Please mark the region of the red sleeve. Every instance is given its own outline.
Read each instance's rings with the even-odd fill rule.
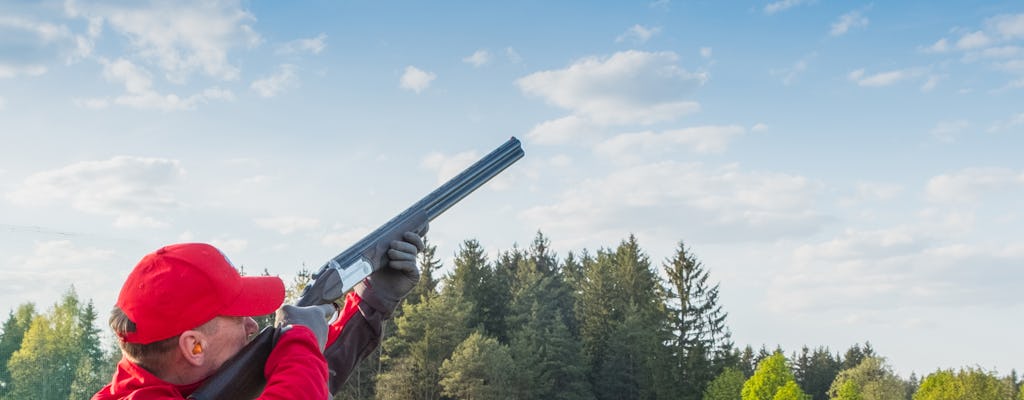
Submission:
[[[381,304],[376,295],[367,285],[357,285],[346,297],[346,302],[337,321],[331,325],[326,348],[324,352],[330,373],[329,387],[331,393],[337,393],[361,361],[370,355],[380,345],[383,323],[390,316],[392,311]]]
[[[309,328],[299,325],[294,325],[282,334],[266,362],[264,372],[267,379],[267,385],[259,399],[269,400],[280,399],[310,399],[321,400],[328,399],[327,376],[327,366],[323,355],[320,351],[315,335]]]
[[[329,327],[328,337],[326,347],[329,348],[336,342],[346,324],[348,323],[351,318],[359,312],[359,305],[362,301],[359,295],[354,292],[356,291],[351,291],[346,295],[344,307],[340,311],[338,319]]]

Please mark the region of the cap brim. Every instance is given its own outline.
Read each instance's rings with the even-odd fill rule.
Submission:
[[[242,289],[237,299],[220,312],[224,316],[257,316],[271,314],[282,305],[285,295],[285,290],[283,282],[278,276],[243,276],[241,280],[242,284]]]

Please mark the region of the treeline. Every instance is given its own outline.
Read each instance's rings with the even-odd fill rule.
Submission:
[[[868,343],[856,344],[840,355],[824,347],[804,348],[787,356],[781,348],[738,348],[731,339],[724,310],[706,268],[682,242],[671,257],[655,266],[632,235],[613,248],[572,252],[560,257],[551,250],[549,239],[539,232],[526,249],[515,246],[489,259],[478,240],[466,240],[458,247],[450,273],[437,277],[443,266],[430,242],[420,258],[422,280],[388,324],[384,345],[359,367],[337,399],[572,399],[589,400],[634,399],[743,400],[832,399],[937,400],[941,399],[1024,400],[1016,372],[1004,377],[978,368],[936,371],[919,381],[916,376],[900,379]],[[92,303],[82,304],[72,289],[46,313],[38,314],[30,303],[10,312],[0,335],[0,399],[86,399],[107,382],[120,355],[115,346],[101,347]],[[292,297],[309,281],[310,271],[303,269],[289,287]]]

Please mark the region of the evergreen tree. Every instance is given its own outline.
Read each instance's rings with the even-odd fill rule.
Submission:
[[[666,371],[670,371],[670,360],[665,344],[669,338],[667,312],[660,289],[661,283],[634,236],[630,235],[614,251],[600,250],[594,260],[583,259],[583,278],[576,309],[579,322],[580,339],[589,362],[591,382],[596,396],[601,399],[655,398],[659,396],[670,396]]]
[[[467,324],[472,306],[457,293],[451,293],[447,287],[442,294],[428,297],[418,304],[407,305],[402,316],[395,319],[396,333],[385,340],[383,345],[384,349],[381,359],[383,371],[377,376],[376,391],[378,399],[427,400],[440,399],[442,390],[439,384],[440,378],[438,371],[445,359],[449,358],[453,351],[471,332]]]
[[[454,351],[449,359],[444,360],[439,371],[441,377],[440,384],[443,389],[443,394],[455,399],[480,400],[503,399],[509,399],[509,381],[508,366],[513,363],[507,347],[499,343],[496,339],[483,336],[479,331],[475,331],[466,338]]]
[[[799,356],[795,357],[794,366],[794,373],[797,383],[815,400],[827,400],[829,388],[840,370],[840,362],[832,356],[831,351],[825,347],[819,347],[812,351],[804,345]]]
[[[666,300],[669,304],[670,322],[672,330],[671,348],[676,360],[672,366],[676,371],[674,375],[680,377],[675,381],[681,384],[676,391],[680,399],[699,399],[704,391],[705,386],[723,369],[732,353],[733,344],[730,338],[731,334],[725,324],[726,314],[718,303],[718,285],[710,286],[708,282],[709,273],[681,241],[674,257],[664,262],[664,271],[668,278],[669,288]]]
[[[428,238],[424,237],[424,250],[419,253],[418,266],[420,270],[420,280],[407,297],[404,304],[417,304],[430,295],[437,293],[438,280],[434,276],[435,272],[442,268],[442,261],[436,257],[437,246],[432,244]]]
[[[8,366],[8,362],[13,354],[21,347],[24,336],[36,315],[33,303],[26,303],[19,306],[16,311],[10,311],[7,319],[3,324],[0,334],[0,399],[6,398],[4,397],[13,390],[14,384]]]
[[[842,360],[841,370],[846,370],[854,368],[861,364],[864,359],[877,356],[869,342],[865,342],[865,346],[862,348],[859,344],[855,344],[847,350]]]
[[[739,356],[738,366],[741,372],[743,372],[745,377],[748,378],[753,375],[757,365],[757,359],[755,353],[750,345],[746,345]]]
[[[468,318],[468,326],[472,328],[481,328],[487,334],[498,337],[497,333],[504,332],[504,304],[493,301],[495,281],[493,272],[490,268],[483,247],[474,238],[463,242],[458,249],[454,263],[454,269],[446,278],[445,291],[462,297],[470,305],[470,312]]]

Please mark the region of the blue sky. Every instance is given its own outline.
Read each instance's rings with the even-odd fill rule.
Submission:
[[[1024,7],[1019,2],[887,3],[822,1],[692,2],[662,0],[651,2],[307,2],[3,2],[0,12],[0,312],[30,300],[43,310],[72,285],[101,310],[109,309],[125,275],[141,256],[166,243],[203,240],[221,247],[239,266],[289,277],[304,264],[313,269],[512,135],[522,139],[527,157],[433,223],[430,238],[447,261],[463,239],[476,238],[492,253],[527,243],[541,229],[558,252],[613,247],[632,232],[657,266],[684,240],[721,285],[721,299],[737,344],[786,348],[826,345],[837,351],[868,340],[903,375],[974,365],[1004,373],[1023,368],[1020,282],[1024,282],[1024,161]]]

